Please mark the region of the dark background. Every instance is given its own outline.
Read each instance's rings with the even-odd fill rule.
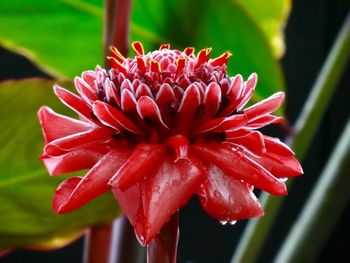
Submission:
[[[290,121],[294,123],[324,61],[326,56],[343,21],[350,8],[350,0],[298,0],[293,2],[293,9],[286,30],[286,37],[287,51],[282,61],[288,89],[287,115]],[[350,98],[350,63],[349,63],[335,95],[324,117],[321,125],[303,165],[305,175],[295,180],[293,187],[289,189],[289,195],[276,222],[260,257],[259,262],[271,262],[289,229],[300,211],[325,164],[350,114],[349,106]],[[247,222],[243,221],[239,222],[234,226],[223,226],[203,212],[195,197],[180,214],[180,224],[181,236],[180,240],[178,262],[183,263],[194,263],[229,262],[239,238]],[[332,233],[318,258],[318,262],[349,262],[348,251],[350,247],[350,205],[348,204],[338,224]],[[83,241],[82,239],[65,248],[49,252],[17,251],[0,258],[0,262],[8,263],[13,262],[34,262],[39,263],[52,262],[81,262]],[[0,48],[0,80],[15,78],[17,79],[36,76],[46,76],[24,58]]]

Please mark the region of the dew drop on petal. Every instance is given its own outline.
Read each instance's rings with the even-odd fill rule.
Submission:
[[[233,220],[228,223],[231,225],[235,225],[237,222],[237,220]]]
[[[279,178],[280,181],[285,182],[289,179],[287,178]]]
[[[220,223],[221,225],[225,225],[229,222],[226,220],[220,220]]]

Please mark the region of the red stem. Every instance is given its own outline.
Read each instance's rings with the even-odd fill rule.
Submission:
[[[120,219],[106,225],[92,227],[87,233],[85,237],[84,254],[84,263],[106,263],[123,262],[134,263],[139,262],[142,257],[142,253],[134,236],[133,230],[125,216]],[[104,56],[105,58],[109,53],[109,47],[112,45],[116,47],[124,56],[128,56],[129,38],[129,30],[131,3],[131,0],[105,0],[105,14],[103,46]],[[108,66],[105,59],[105,66]]]
[[[105,224],[107,225],[96,226],[87,231],[85,238],[84,250],[83,261],[85,263],[108,263],[110,254],[112,237],[110,234],[112,231],[112,224]]]
[[[172,217],[162,228],[159,234],[148,244],[147,249],[147,263],[176,263],[177,249],[178,242],[179,236],[178,217],[178,211]]]
[[[129,49],[129,28],[130,18],[131,4],[131,0],[106,0],[105,2],[106,6],[105,11],[105,16],[104,39],[104,53],[105,57],[109,55],[109,46],[114,46],[120,51],[122,55],[127,56]]]

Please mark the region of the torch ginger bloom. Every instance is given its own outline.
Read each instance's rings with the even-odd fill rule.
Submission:
[[[211,48],[203,49],[195,56],[193,48],[187,48],[183,51],[173,50],[166,44],[161,46],[159,50],[145,54],[141,43],[134,42],[135,59],[125,58],[113,47],[109,71],[97,67],[95,71],[85,71],[75,81],[76,95],[58,86],[54,90],[59,99],[79,115],[79,120],[60,115],[45,106],[39,110],[39,117],[45,139],[43,161],[51,176],[86,169],[90,169],[84,177],[73,177],[61,183],[56,191],[53,201],[53,210],[60,215],[77,209],[96,197],[111,190],[131,223],[140,242],[147,245],[155,237],[178,209],[184,206],[193,194],[197,194],[204,210],[211,216],[221,221],[233,221],[263,215],[263,210],[252,191],[254,187],[275,195],[287,195],[284,178],[300,175],[303,171],[292,151],[277,139],[264,135],[256,130],[269,124],[281,122],[283,118],[271,114],[284,102],[284,93],[279,92],[254,105],[243,108],[252,97],[258,78],[254,73],[245,82],[240,74],[229,78],[226,70],[228,59],[231,55],[229,51],[214,59],[210,58]]]

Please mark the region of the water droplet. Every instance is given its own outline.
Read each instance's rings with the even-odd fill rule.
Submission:
[[[142,235],[136,235],[137,238],[140,243],[143,243],[145,239],[146,238]]]
[[[214,193],[214,197],[220,199],[221,199],[221,196],[219,192],[215,190]]]
[[[285,182],[289,179],[287,178],[281,178],[279,179],[283,182]]]
[[[228,223],[231,225],[235,225],[237,221],[238,220],[233,220]]]
[[[222,225],[226,225],[228,221],[226,220],[220,220],[220,224]]]
[[[236,199],[234,195],[230,195],[229,198],[229,202],[234,205],[235,203],[236,205]]]

